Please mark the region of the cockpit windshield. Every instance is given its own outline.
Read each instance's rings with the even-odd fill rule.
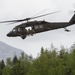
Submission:
[[[12,31],[12,32],[16,32],[18,30],[14,28]]]

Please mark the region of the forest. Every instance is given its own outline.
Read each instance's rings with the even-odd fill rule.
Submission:
[[[23,53],[22,52],[19,58],[15,55],[12,61],[11,58],[7,58],[6,62],[5,64],[4,60],[0,61],[0,75],[75,75],[75,44],[69,49],[63,47],[65,46],[61,46],[60,50],[58,52],[57,48],[55,48],[52,44],[50,49],[45,49],[42,47],[36,58],[31,57],[33,56],[28,56]]]

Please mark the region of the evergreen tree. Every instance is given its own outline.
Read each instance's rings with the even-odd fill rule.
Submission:
[[[2,73],[1,62],[0,63],[0,75],[2,75]]]
[[[7,66],[5,66],[2,72],[2,75],[12,75],[12,71],[11,67]]]
[[[41,51],[40,53],[43,54],[44,52],[44,48],[42,46]]]
[[[28,56],[23,53],[21,53],[21,55],[19,59],[15,55],[13,59],[12,62],[10,58],[7,59],[6,66],[3,60],[1,61],[0,62],[0,75],[75,75],[75,49],[73,49],[69,52],[62,46],[59,53],[55,51],[57,50],[56,49],[52,44],[51,49],[52,50],[44,49],[42,46],[40,53],[40,54],[37,58],[33,59],[32,56]]]
[[[2,70],[4,69],[5,65],[4,61],[2,60],[0,63],[0,75],[2,75]]]
[[[12,61],[13,65],[17,63],[18,61],[19,63],[17,56],[15,55]]]
[[[14,64],[14,66],[12,68],[12,75],[24,75],[24,74],[22,70],[23,70],[21,67],[20,63],[16,62],[18,63]]]
[[[12,67],[12,63],[11,58],[7,58],[6,65]]]
[[[2,60],[1,63],[1,70],[2,68],[2,71],[5,66],[4,60]]]

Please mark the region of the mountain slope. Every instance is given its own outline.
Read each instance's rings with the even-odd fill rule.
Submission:
[[[1,59],[6,60],[8,57],[12,59],[14,56],[15,55],[20,56],[23,51],[21,50],[8,45],[3,42],[0,41],[0,60],[3,60]]]

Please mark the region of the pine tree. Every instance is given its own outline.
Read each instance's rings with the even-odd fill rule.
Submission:
[[[2,60],[0,63],[0,75],[2,75],[2,70],[4,69],[5,65],[4,61]]]
[[[2,75],[12,75],[12,71],[11,67],[7,66],[5,66],[2,72]]]
[[[13,65],[17,63],[18,61],[19,63],[17,56],[15,55],[12,61]]]

